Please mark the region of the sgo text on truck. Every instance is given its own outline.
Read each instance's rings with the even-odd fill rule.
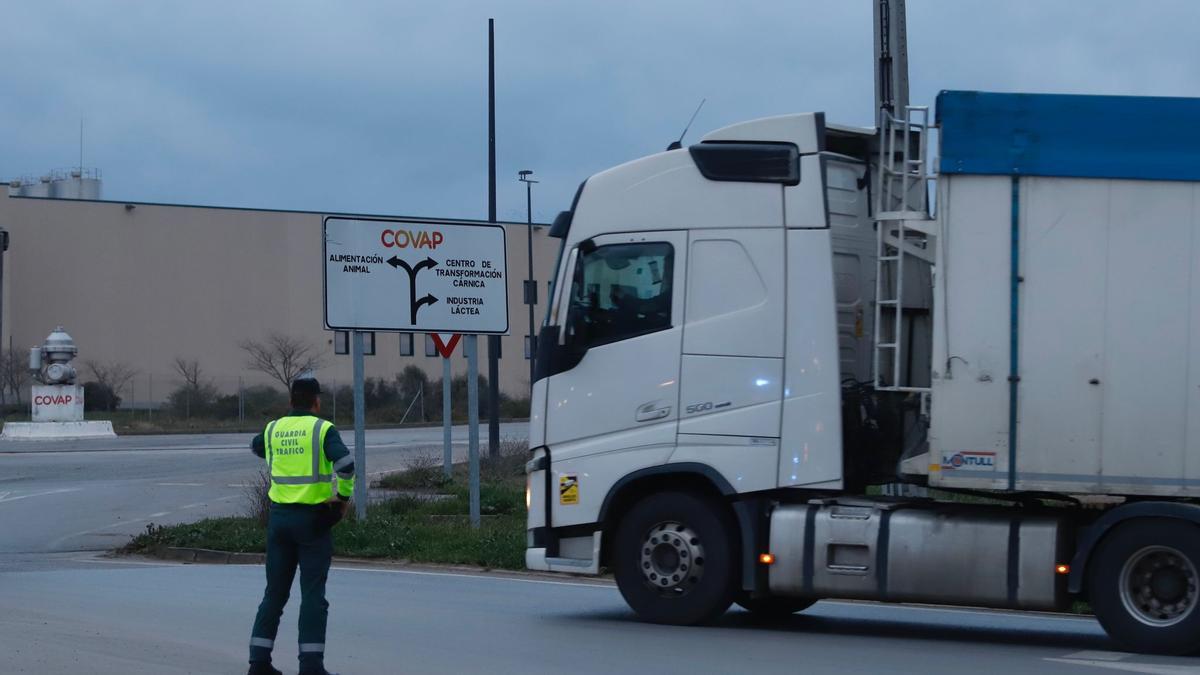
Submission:
[[[951,91],[939,94],[932,124],[923,107],[885,116],[879,130],[826,125],[822,114],[796,114],[741,123],[709,134],[696,144],[646,157],[589,177],[551,231],[562,243],[550,308],[538,340],[531,429],[527,566],[536,570],[591,574],[610,568],[628,605],[649,621],[690,625],[711,620],[735,602],[752,611],[779,615],[802,610],[822,597],[1052,610],[1086,599],[1111,637],[1133,650],[1182,654],[1200,647],[1200,150],[1195,131],[1200,99],[1003,94]],[[936,134],[939,162],[934,172],[925,159]]]

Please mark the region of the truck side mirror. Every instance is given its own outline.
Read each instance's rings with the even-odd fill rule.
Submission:
[[[573,369],[582,359],[588,348],[575,344],[568,338],[561,346],[558,342],[560,331],[560,326],[544,326],[538,335],[535,369],[535,381],[543,379]]]

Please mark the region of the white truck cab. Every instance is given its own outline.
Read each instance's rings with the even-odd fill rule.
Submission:
[[[693,145],[642,158],[590,177],[551,230],[562,242],[548,315],[538,341],[530,427],[528,568],[593,575],[610,568],[626,601],[648,621],[703,623],[736,602],[755,612],[791,613],[825,597],[1039,609],[1064,609],[1075,597],[1089,599],[1109,633],[1135,649],[1187,652],[1200,640],[1200,440],[1200,229],[1198,147],[1166,147],[1159,137],[1200,109],[1198,100],[943,92],[938,102],[937,218],[929,216],[925,150],[932,127],[918,108],[876,130],[827,125],[821,113],[776,116],[719,129]],[[1149,456],[1123,431],[1151,421]],[[1138,368],[1179,387],[1157,396]],[[1085,151],[1098,142],[1113,155],[1106,164]],[[1161,333],[1151,318],[1182,332]]]

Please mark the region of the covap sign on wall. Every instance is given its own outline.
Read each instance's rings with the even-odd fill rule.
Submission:
[[[500,225],[455,223],[451,221],[423,221],[329,217],[324,219],[324,245],[325,327],[338,330],[377,330],[477,334],[503,334],[508,332],[507,286],[505,229]]]

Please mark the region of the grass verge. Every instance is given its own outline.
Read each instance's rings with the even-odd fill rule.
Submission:
[[[467,565],[499,569],[524,569],[526,514],[524,500],[523,454],[505,455],[482,462],[480,500],[482,521],[480,529],[469,526],[469,493],[465,467],[456,467],[452,479],[445,480],[438,465],[431,471],[420,459],[409,471],[384,478],[379,487],[410,490],[406,494],[371,506],[364,522],[350,516],[333,529],[335,556],[403,560],[412,562]],[[165,547],[201,548],[235,552],[265,552],[266,529],[258,518],[252,516],[205,519],[195,523],[169,526],[148,525],[146,530],[122,549],[123,553],[150,553]]]

